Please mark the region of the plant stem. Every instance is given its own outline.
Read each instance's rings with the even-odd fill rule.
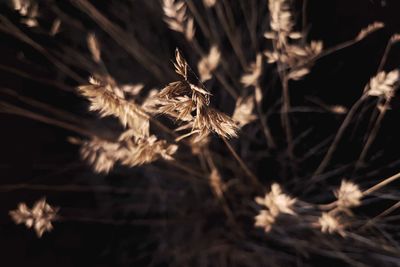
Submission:
[[[316,176],[320,174],[324,171],[332,157],[332,156],[336,149],[347,127],[350,123],[358,108],[366,97],[366,95],[361,96],[349,111],[341,125],[335,137],[326,154],[315,172],[314,172],[313,176]]]
[[[250,179],[255,186],[261,186],[261,184],[258,180],[257,178],[251,171],[243,161],[226,139],[227,138],[222,137],[222,139],[230,152],[237,161],[243,170]]]

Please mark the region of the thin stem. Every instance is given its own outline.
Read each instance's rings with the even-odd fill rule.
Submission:
[[[216,7],[217,15],[222,25],[230,43],[241,65],[242,69],[246,69],[246,61],[240,46],[237,40],[229,28],[229,26],[223,12],[221,5],[217,2]]]
[[[290,160],[294,158],[293,150],[292,133],[289,114],[290,110],[290,97],[288,83],[288,77],[287,79],[286,73],[281,73],[282,85],[282,90],[283,103],[282,107],[281,118],[282,124],[284,128],[287,145],[287,149]]]
[[[384,180],[368,189],[363,192],[364,197],[365,196],[370,194],[377,190],[378,190],[383,187],[391,183],[400,178],[400,173],[398,173]]]
[[[253,26],[250,20],[245,4],[248,1],[239,1],[245,20],[247,29],[248,29],[250,37],[250,39],[253,51],[255,51],[257,54],[258,52],[258,47],[256,35],[256,30]],[[251,1],[248,2],[252,2],[248,4],[253,5],[253,2]],[[255,18],[252,19],[257,19],[256,13],[255,15],[254,13]],[[253,10],[251,7],[250,12],[254,11]]]
[[[380,63],[378,67],[377,73],[379,73],[383,68],[386,62],[390,51],[393,43],[393,38],[391,37],[387,43],[384,53],[381,59]]]
[[[41,78],[26,72],[24,72],[18,69],[13,68],[9,66],[3,65],[0,64],[0,70],[1,70],[17,75],[17,76],[32,80],[33,81],[44,84],[56,87],[60,89],[61,90],[68,92],[72,92],[74,91],[72,87],[63,84],[56,81]]]
[[[215,193],[213,188],[210,183],[210,185],[211,189],[214,193],[221,205],[227,218],[229,223],[234,227],[236,231],[240,231],[232,211],[229,206],[227,201],[224,195],[224,192],[222,188],[221,190],[222,194],[220,196],[216,191]],[[209,148],[205,148],[202,152],[207,163],[208,163],[210,170],[217,169],[216,165],[214,162],[212,155],[208,149]]]
[[[195,5],[192,0],[188,1],[186,1],[187,6],[188,6],[190,11],[194,16],[195,19],[204,35],[209,39],[210,39],[214,36],[211,36],[211,34],[206,23],[203,19],[203,18],[199,13]]]
[[[302,7],[302,26],[303,34],[305,34],[305,32],[307,25],[307,10],[308,2],[307,0],[303,0]]]
[[[54,119],[43,115],[37,114],[31,111],[23,109],[5,102],[0,101],[0,112],[2,112],[21,116],[26,117],[48,124],[60,127],[77,133],[86,136],[90,137],[94,137],[97,135],[96,134],[90,131],[78,126],[65,122]]]
[[[386,100],[386,101],[383,108],[380,112],[378,117],[375,122],[374,126],[371,131],[370,135],[369,135],[367,140],[361,152],[358,161],[357,159],[356,167],[363,163],[369,149],[369,148],[372,144],[379,130],[383,119],[389,106],[389,100]]]
[[[261,186],[260,181],[259,183],[258,179],[251,171],[243,161],[233,148],[226,139],[227,138],[222,137],[222,139],[230,152],[237,161],[243,170],[246,174],[251,180],[253,184],[257,186]]]
[[[362,103],[363,101],[366,97],[366,95],[362,95],[352,107],[347,114],[338,131],[335,137],[326,154],[317,169],[312,176],[316,176],[320,174],[324,171],[332,157],[332,156],[336,149],[344,133],[351,121],[357,110]]]
[[[83,83],[84,80],[75,72],[48,52],[45,48],[33,40],[24,33],[9,20],[5,16],[0,15],[0,29],[6,33],[12,35],[21,41],[31,46],[45,57],[51,62],[59,69],[73,79],[79,83]]]
[[[316,55],[308,60],[300,64],[294,68],[292,68],[293,71],[296,70],[306,67],[313,64],[316,61],[321,58],[325,57],[338,51],[351,46],[358,43],[364,39],[370,34],[376,31],[377,30],[375,30],[366,35],[361,38],[356,37],[355,39],[347,41],[331,47],[322,51],[321,53]]]
[[[275,148],[276,146],[276,144],[269,128],[267,124],[267,120],[266,116],[262,113],[261,105],[260,103],[256,101],[256,103],[257,111],[260,117],[260,121],[262,128],[264,134],[267,141],[269,147],[271,148]]]
[[[72,0],[72,3],[83,12],[90,16],[97,24],[106,32],[122,47],[140,63],[159,80],[162,81],[166,79],[168,74],[171,75],[173,74],[167,69],[163,69],[163,67],[159,65],[157,58],[153,54],[149,53],[148,49],[141,45],[137,39],[123,31],[122,29],[113,23],[95,8],[89,1],[83,0]]]

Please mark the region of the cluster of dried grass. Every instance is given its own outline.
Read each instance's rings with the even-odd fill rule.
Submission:
[[[333,193],[337,200],[329,204],[321,205],[315,205],[299,201],[284,194],[279,184],[272,184],[270,192],[266,194],[264,198],[257,197],[255,200],[258,204],[268,208],[261,210],[259,214],[255,217],[255,226],[264,228],[265,232],[270,232],[276,220],[280,214],[288,214],[296,217],[296,220],[302,221],[300,224],[306,227],[314,227],[318,228],[324,233],[338,233],[345,237],[345,227],[351,227],[351,220],[345,216],[353,216],[349,209],[360,206],[363,194],[357,185],[343,179],[340,188]],[[320,212],[320,217],[311,215]]]
[[[162,88],[149,90],[147,85],[120,83],[110,75],[103,58],[102,45],[93,32],[87,33],[86,43],[95,66],[88,83],[79,85],[76,91],[90,102],[89,109],[104,117],[115,117],[120,125],[113,138],[92,131],[83,138],[71,138],[71,142],[81,146],[81,155],[97,173],[108,173],[119,164],[130,168],[165,160],[176,168],[172,172],[166,166],[164,176],[176,177],[182,172],[196,181],[183,189],[201,195],[201,205],[190,198],[176,214],[182,214],[196,206],[211,211],[190,226],[172,228],[176,236],[184,236],[192,227],[201,232],[203,220],[221,220],[223,225],[212,226],[217,234],[206,232],[194,250],[205,249],[209,261],[216,254],[223,258],[235,259],[236,255],[225,255],[238,250],[238,265],[248,258],[249,265],[268,264],[279,266],[288,262],[297,262],[299,253],[306,257],[311,254],[333,257],[352,264],[365,261],[343,248],[349,240],[356,243],[357,249],[375,251],[379,260],[398,257],[395,238],[366,231],[374,226],[375,219],[391,213],[397,206],[372,218],[364,218],[353,211],[369,201],[379,201],[379,196],[372,193],[398,179],[400,175],[396,175],[370,186],[362,186],[348,180],[341,180],[340,187],[332,192],[324,187],[309,195],[312,185],[330,176],[326,171],[339,144],[358,110],[367,99],[378,98],[376,108],[379,114],[370,121],[371,130],[366,136],[358,161],[354,163],[356,171],[366,159],[368,151],[375,138],[380,125],[400,82],[400,70],[384,71],[385,55],[375,76],[370,79],[359,99],[350,109],[338,104],[327,107],[328,112],[345,117],[331,143],[319,154],[317,170],[308,172],[306,177],[299,177],[296,166],[301,157],[294,152],[295,142],[290,114],[293,110],[290,97],[289,83],[297,82],[309,74],[317,59],[359,42],[385,25],[376,22],[363,29],[354,39],[334,47],[324,48],[322,41],[312,40],[308,43],[305,28],[298,32],[291,0],[268,0],[269,30],[262,35],[268,40],[268,48],[259,50],[259,44],[253,44],[257,49],[246,54],[241,44],[231,7],[226,1],[204,0],[202,7],[192,1],[162,0],[162,8],[165,22],[170,29],[181,34],[189,47],[193,60],[186,60],[180,50],[175,50],[174,68],[168,67],[167,82],[157,84]],[[41,200],[30,210],[23,202],[10,215],[15,222],[34,228],[38,236],[51,229],[58,210]],[[271,129],[268,119],[269,107],[265,108],[266,89],[266,63],[270,63],[279,84],[270,83],[279,89],[278,113],[280,117],[279,130]],[[268,192],[262,197],[253,197],[265,191],[263,186],[270,183],[264,169],[257,172],[255,167],[262,157],[279,151],[276,165],[283,166],[282,175],[289,174],[279,183],[273,182]],[[112,36],[120,36],[120,29],[107,20],[92,6],[83,0],[75,0],[75,6],[88,13]],[[37,26],[37,4],[33,1],[12,1],[27,26]],[[185,251],[187,244],[173,237],[169,240],[159,239],[162,257],[169,258],[176,253]],[[252,43],[258,32],[251,19],[245,18]],[[132,51],[138,62],[150,62],[146,69],[153,70],[151,54],[140,57]],[[209,186],[211,194],[197,192],[199,180]],[[203,49],[196,28],[209,40],[208,49]],[[50,35],[57,33],[62,20],[58,19],[53,23]],[[228,64],[228,56],[237,62],[240,72]],[[283,187],[296,190],[295,198],[283,192]],[[282,253],[268,247],[269,242],[279,248],[290,247]],[[19,113],[9,105],[2,105],[3,111]],[[182,258],[178,265],[189,265],[194,262]],[[388,50],[399,38],[395,36],[389,40]],[[310,236],[316,243],[304,242],[304,236]],[[219,32],[215,29],[216,19],[223,30]],[[164,120],[164,116],[173,119],[173,126]],[[175,80],[170,80],[173,69],[178,76]],[[164,250],[171,245],[175,246],[173,252]],[[61,62],[61,70],[71,70]],[[321,149],[318,144],[316,150],[310,148],[310,154]],[[197,67],[197,74],[190,66],[188,62]],[[241,3],[244,15],[247,4]],[[286,255],[293,255],[294,261],[287,259]],[[253,58],[254,62],[247,64],[247,58]],[[262,152],[253,147],[263,146]],[[178,162],[179,157],[184,158],[184,163]],[[205,17],[198,10],[204,10]],[[187,257],[196,258],[196,254]]]
[[[43,235],[44,232],[53,230],[52,221],[57,220],[57,215],[58,209],[57,207],[53,207],[48,204],[45,199],[41,199],[33,205],[32,209],[28,208],[25,203],[19,203],[18,208],[9,212],[10,215],[16,224],[25,224],[28,229],[33,227],[36,233],[39,238]]]

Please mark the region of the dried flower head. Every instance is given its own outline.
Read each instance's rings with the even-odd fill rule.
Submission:
[[[80,151],[82,159],[86,160],[92,167],[96,173],[107,173],[113,168],[115,164],[118,160],[118,153],[120,148],[120,144],[106,141],[96,138],[91,139],[93,140],[83,142]]]
[[[137,166],[153,162],[161,158],[165,160],[173,160],[173,156],[177,150],[178,146],[174,144],[169,144],[164,140],[158,140],[156,136],[153,135],[147,138],[140,138],[136,140],[126,140],[126,145],[120,149],[118,156],[120,162],[124,165],[131,167]]]
[[[198,134],[197,140],[200,140],[205,137],[211,132],[215,133],[222,137],[227,138],[237,137],[238,126],[229,116],[212,108],[202,108],[200,112],[196,117],[193,123],[192,132]]]
[[[188,64],[180,52],[179,49],[176,49],[175,52],[175,64],[174,62],[175,71],[178,75],[182,76],[186,81],[187,79],[188,73],[187,75]]]
[[[131,167],[137,166],[153,162],[161,158],[168,160],[173,160],[173,156],[179,147],[174,144],[169,144],[164,140],[159,140],[153,135],[145,138],[141,137],[140,138],[136,137],[136,132],[132,129],[124,132],[120,137],[118,142],[110,142],[96,138],[91,139],[93,140],[83,142],[81,148],[81,154],[82,158],[88,161],[97,173],[108,173],[114,166],[117,162],[123,165]]]
[[[365,28],[362,29],[356,38],[358,40],[360,40],[364,38],[368,35],[375,31],[376,31],[384,27],[385,26],[384,23],[380,22],[375,22],[371,24],[370,24]]]
[[[32,0],[12,0],[12,4],[14,9],[18,11],[20,15],[24,17],[21,21],[23,23],[29,27],[35,27],[39,25],[37,18],[39,14],[39,8],[38,3]]]
[[[235,122],[227,115],[214,109],[209,107],[211,94],[207,91],[205,87],[200,87],[190,83],[187,79],[187,71],[188,65],[178,50],[175,51],[176,63],[174,63],[175,69],[178,74],[182,76],[185,80],[171,83],[161,90],[157,96],[159,100],[154,102],[160,113],[166,114],[178,120],[186,122],[175,130],[178,131],[186,130],[190,129],[190,132],[182,135],[175,140],[178,141],[189,136],[196,135],[194,142],[200,141],[208,136],[212,132],[226,138],[236,137],[238,128]]]
[[[241,128],[247,124],[252,122],[253,121],[257,118],[253,113],[254,103],[254,95],[253,97],[252,95],[245,98],[238,98],[235,109],[233,114],[232,119],[238,123]]]
[[[53,229],[52,222],[57,219],[57,213],[59,209],[51,206],[47,203],[45,197],[35,203],[32,209],[29,209],[25,203],[19,203],[18,208],[9,212],[10,216],[16,224],[20,224],[24,223],[28,229],[33,227],[36,233],[39,238],[43,235],[43,233],[47,231],[49,232]]]
[[[201,81],[206,81],[212,78],[212,74],[214,71],[218,66],[220,59],[221,54],[217,46],[213,45],[211,48],[208,55],[204,57],[199,61],[198,66],[198,70],[200,77]]]
[[[355,184],[351,182],[344,180],[342,180],[340,188],[334,193],[338,200],[337,199],[337,204],[339,208],[349,208],[359,206],[361,202],[361,199],[363,195],[358,186],[358,185]]]
[[[332,215],[328,213],[324,212],[318,220],[318,223],[321,229],[321,232],[326,233],[332,234],[333,233],[338,233],[342,235],[344,235],[343,228],[344,228],[340,223],[338,219]]]
[[[269,10],[270,14],[270,26],[272,30],[273,31],[279,33],[285,33],[287,34],[291,32],[294,25],[293,18],[290,8],[290,6],[287,0],[269,0],[268,5]]]
[[[276,219],[276,216],[272,215],[270,211],[266,210],[261,210],[259,214],[255,216],[255,222],[254,226],[257,227],[263,228],[265,232],[269,232],[272,228],[272,226],[274,223]]]
[[[141,108],[132,101],[126,101],[122,96],[122,90],[116,90],[115,86],[106,81],[97,80],[93,78],[89,80],[90,84],[78,87],[79,92],[84,96],[88,98],[91,103],[90,108],[91,111],[99,111],[102,117],[112,115],[117,117],[124,126],[128,126],[136,131],[137,137],[145,137],[149,136],[149,117]],[[121,92],[118,94],[115,92]]]
[[[289,79],[298,80],[302,78],[310,72],[309,67],[303,67],[302,64],[306,62],[315,57],[321,53],[323,48],[323,43],[320,41],[311,41],[310,45],[289,45],[285,46],[285,52],[276,56],[275,56],[281,63],[287,65],[290,69],[288,77]],[[271,59],[268,60],[271,62]]]
[[[187,9],[185,1],[163,0],[163,9],[165,17],[164,20],[166,22],[170,29],[184,34],[185,38],[189,41],[193,40],[195,32],[194,22],[193,18],[187,15]]]
[[[262,54],[258,53],[256,57],[256,61],[250,64],[250,66],[247,73],[242,76],[241,79],[241,83],[244,84],[245,87],[253,86],[257,86],[259,77],[261,76],[262,70]]]
[[[293,209],[293,206],[296,201],[296,199],[289,196],[283,193],[281,188],[279,184],[275,183],[271,185],[271,191],[266,194],[264,198],[258,197],[255,198],[256,203],[263,206],[268,209],[262,209],[259,214],[255,218],[255,226],[264,228],[265,233],[270,231],[278,216],[282,213],[292,215],[296,215]]]
[[[275,183],[271,185],[271,190],[270,192],[266,194],[264,198],[258,197],[254,200],[260,205],[262,205],[268,208],[268,209],[272,215],[276,216],[280,213],[284,213],[288,214],[295,215],[295,213],[292,207],[293,205],[296,201],[296,199],[289,196],[283,193],[281,188],[279,184]]]
[[[313,41],[309,44],[307,44],[297,41],[304,36],[299,32],[292,31],[294,25],[293,14],[292,16],[290,1],[286,0],[269,0],[270,21],[271,31],[264,34],[265,39],[273,40],[274,50],[270,51],[268,50],[263,53],[267,59],[268,63],[278,63],[284,68],[289,70],[287,77],[288,79],[297,80],[301,79],[310,72],[311,59],[321,53],[322,49],[322,42],[318,41]]]
[[[389,99],[394,96],[394,92],[398,85],[399,81],[400,74],[399,70],[396,69],[388,73],[383,71],[379,72],[376,76],[371,79],[369,83],[369,88],[366,93],[370,96],[375,96],[384,97],[388,99]]]

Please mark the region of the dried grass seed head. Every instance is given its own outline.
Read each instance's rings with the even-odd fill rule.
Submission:
[[[212,74],[218,66],[220,59],[221,54],[217,46],[213,45],[210,49],[209,54],[205,56],[199,61],[198,66],[198,70],[200,77],[201,81],[206,81],[212,78]]]
[[[384,97],[387,99],[393,98],[395,90],[397,87],[399,83],[400,71],[396,69],[395,70],[388,72],[382,71],[380,72],[370,80],[369,85],[367,92],[368,96],[375,96]]]
[[[257,86],[259,77],[261,76],[262,72],[262,55],[260,52],[256,57],[256,61],[250,64],[248,71],[248,72],[241,77],[241,82],[245,87],[256,86]]]
[[[143,165],[157,160],[160,158],[167,160],[173,160],[173,156],[177,150],[178,146],[174,144],[169,144],[164,140],[157,140],[156,136],[153,135],[147,138],[140,138],[129,143],[121,150],[121,154],[119,155],[119,159],[123,165],[130,166],[130,167]]]
[[[294,25],[293,18],[290,8],[289,1],[287,0],[269,0],[268,2],[268,6],[270,14],[270,26],[273,31],[279,33],[283,33],[287,34],[291,32]]]
[[[24,17],[21,21],[24,24],[29,27],[35,27],[39,25],[37,18],[39,15],[39,6],[37,2],[32,0],[12,0],[11,3],[14,9],[18,11],[20,15]]]
[[[250,96],[243,98],[240,97],[236,102],[236,106],[232,117],[233,120],[238,123],[239,127],[241,128],[246,125],[257,119],[257,115],[253,114],[254,104],[254,100],[255,102],[254,96],[250,95]]]
[[[230,117],[225,114],[214,109],[209,107],[207,108],[201,109],[200,113],[196,116],[193,127],[194,130],[200,130],[199,137],[200,139],[207,135],[211,132],[215,133],[224,138],[228,138],[237,137],[238,126]]]
[[[194,37],[195,33],[194,21],[192,17],[187,14],[187,9],[185,1],[163,0],[163,9],[165,17],[164,20],[167,24],[170,29],[179,32],[183,34],[188,41],[192,41]]]
[[[342,180],[340,188],[334,193],[337,198],[337,206],[344,209],[359,206],[361,203],[361,199],[363,195],[359,188],[359,186],[351,182],[344,180]]]
[[[385,26],[384,23],[380,22],[375,22],[371,24],[370,24],[365,28],[362,29],[356,38],[358,40],[360,40],[364,38],[368,35],[375,31],[376,31],[384,27]]]
[[[266,210],[261,210],[259,214],[255,216],[255,222],[254,226],[257,227],[263,228],[266,233],[270,232],[272,228],[272,226],[275,222],[276,218],[276,216],[272,215],[270,211]]]
[[[333,215],[329,213],[323,212],[325,213],[322,213],[320,218],[318,219],[318,223],[320,227],[322,233],[330,233],[328,234],[338,233],[342,235],[343,236],[345,235],[343,229],[344,231],[344,228],[342,224],[340,222],[338,218]]]
[[[86,160],[92,167],[96,173],[108,173],[114,166],[118,160],[118,155],[120,148],[120,144],[106,141],[96,138],[91,139],[93,140],[85,141],[82,143],[80,151],[82,159]]]
[[[47,231],[49,232],[53,229],[52,222],[57,219],[57,213],[59,209],[51,206],[47,203],[45,197],[35,203],[32,209],[29,209],[25,203],[19,203],[18,208],[9,212],[10,216],[16,224],[20,224],[24,223],[28,229],[33,227],[36,233],[39,238],[43,235],[43,233]]]
[[[98,80],[91,78],[89,85],[79,86],[77,90],[91,102],[90,109],[92,111],[98,111],[102,117],[111,115],[118,118],[124,127],[128,125],[131,129],[135,129],[138,137],[144,137],[149,136],[149,116],[136,104],[132,101],[126,101],[121,94],[123,94],[122,90],[115,90],[115,86],[107,82]]]
[[[280,213],[284,213],[294,215],[296,214],[293,209],[293,205],[296,203],[296,199],[289,196],[283,193],[281,188],[279,184],[275,183],[274,182],[271,186],[271,190],[270,192],[266,194],[264,198],[258,197],[254,200],[260,205],[262,205],[268,208],[272,215],[276,216]]]

